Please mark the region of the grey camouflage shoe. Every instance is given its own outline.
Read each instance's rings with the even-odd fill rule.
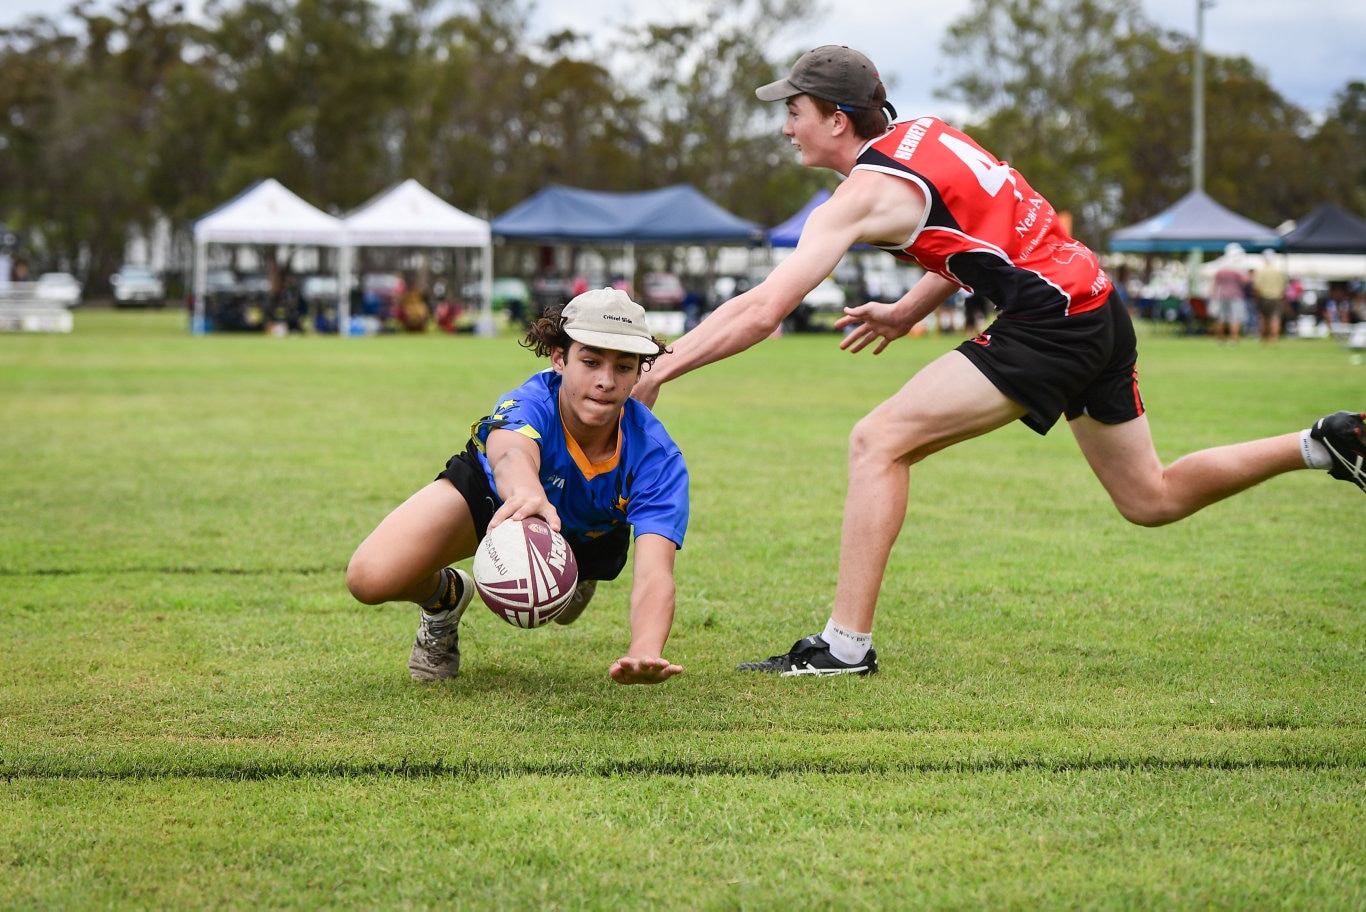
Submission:
[[[576,585],[574,593],[565,607],[554,619],[557,624],[564,625],[572,624],[582,613],[594,596],[597,584],[597,580],[580,580]]]
[[[475,588],[472,578],[465,571],[447,567],[442,572],[454,574],[462,587],[462,594],[454,607],[434,615],[420,610],[421,620],[408,663],[412,679],[416,681],[431,682],[454,678],[458,674],[460,659],[458,644],[458,625],[473,596]]]

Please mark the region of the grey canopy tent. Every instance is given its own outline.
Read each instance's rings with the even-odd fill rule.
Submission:
[[[1295,228],[1281,237],[1282,249],[1288,253],[1354,254],[1366,254],[1366,221],[1346,211],[1332,203],[1323,203],[1297,222]]]
[[[1278,248],[1281,241],[1274,229],[1241,216],[1222,206],[1202,191],[1193,191],[1170,207],[1149,219],[1117,230],[1111,235],[1109,249],[1115,252],[1160,253],[1187,253],[1194,251],[1222,253],[1229,244],[1236,243],[1247,249]]]

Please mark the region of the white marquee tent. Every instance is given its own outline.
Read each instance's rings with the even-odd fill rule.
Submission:
[[[492,275],[491,231],[489,223],[450,205],[414,179],[408,179],[376,197],[343,219],[344,236],[342,262],[343,275],[349,275],[351,255],[357,247],[473,248],[481,250],[481,282],[483,309],[479,330],[484,335],[493,335],[494,325],[491,307]],[[347,302],[342,301],[344,322]]]
[[[344,226],[341,220],[322,211],[303,200],[273,178],[257,182],[234,198],[198,220],[193,229],[195,251],[193,288],[195,310],[191,328],[198,334],[206,331],[205,298],[207,282],[207,246],[211,243],[236,244],[290,244],[342,248],[345,242]]]
[[[209,244],[288,244],[338,248],[338,277],[340,289],[350,288],[350,262],[354,250],[361,247],[474,248],[481,252],[481,280],[484,304],[480,333],[493,334],[494,326],[490,304],[492,280],[491,233],[489,223],[453,207],[414,180],[406,180],[340,220],[307,203],[273,178],[258,182],[196,222],[193,231],[195,247],[193,331],[200,334],[207,329],[204,306],[207,281],[207,248]],[[344,334],[349,322],[349,294],[339,295],[338,324]]]

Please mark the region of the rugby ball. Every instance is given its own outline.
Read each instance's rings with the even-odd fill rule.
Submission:
[[[508,623],[521,628],[536,628],[550,621],[563,610],[573,596],[578,579],[576,559],[565,538],[537,516],[523,521],[505,520],[488,532],[479,545],[474,558],[473,575],[478,593],[493,613]]]

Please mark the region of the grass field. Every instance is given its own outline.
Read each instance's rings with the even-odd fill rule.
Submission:
[[[462,629],[462,676],[434,687],[410,683],[405,664],[417,617],[412,605],[360,606],[344,590],[349,553],[388,510],[434,475],[496,398],[539,365],[511,339],[432,336],[363,339],[187,336],[183,314],[87,312],[68,336],[0,336],[0,908],[901,909],[1366,908],[1366,498],[1319,472],[1286,475],[1169,528],[1147,531],[1122,522],[1062,428],[1043,439],[1016,425],[927,461],[912,473],[912,507],[883,591],[876,635],[884,673],[869,679],[786,680],[734,673],[735,663],[776,653],[825,624],[833,591],[848,427],[954,340],[906,339],[878,358],[839,353],[832,336],[782,337],[668,386],[657,408],[690,460],[694,518],[679,563],[679,609],[667,655],[687,671],[659,688],[620,688],[606,674],[626,644],[627,582],[607,586],[573,627],[517,631],[475,606]],[[1229,347],[1144,331],[1140,372],[1160,455],[1168,461],[1192,449],[1301,428],[1330,409],[1366,407],[1366,371],[1330,340]]]

